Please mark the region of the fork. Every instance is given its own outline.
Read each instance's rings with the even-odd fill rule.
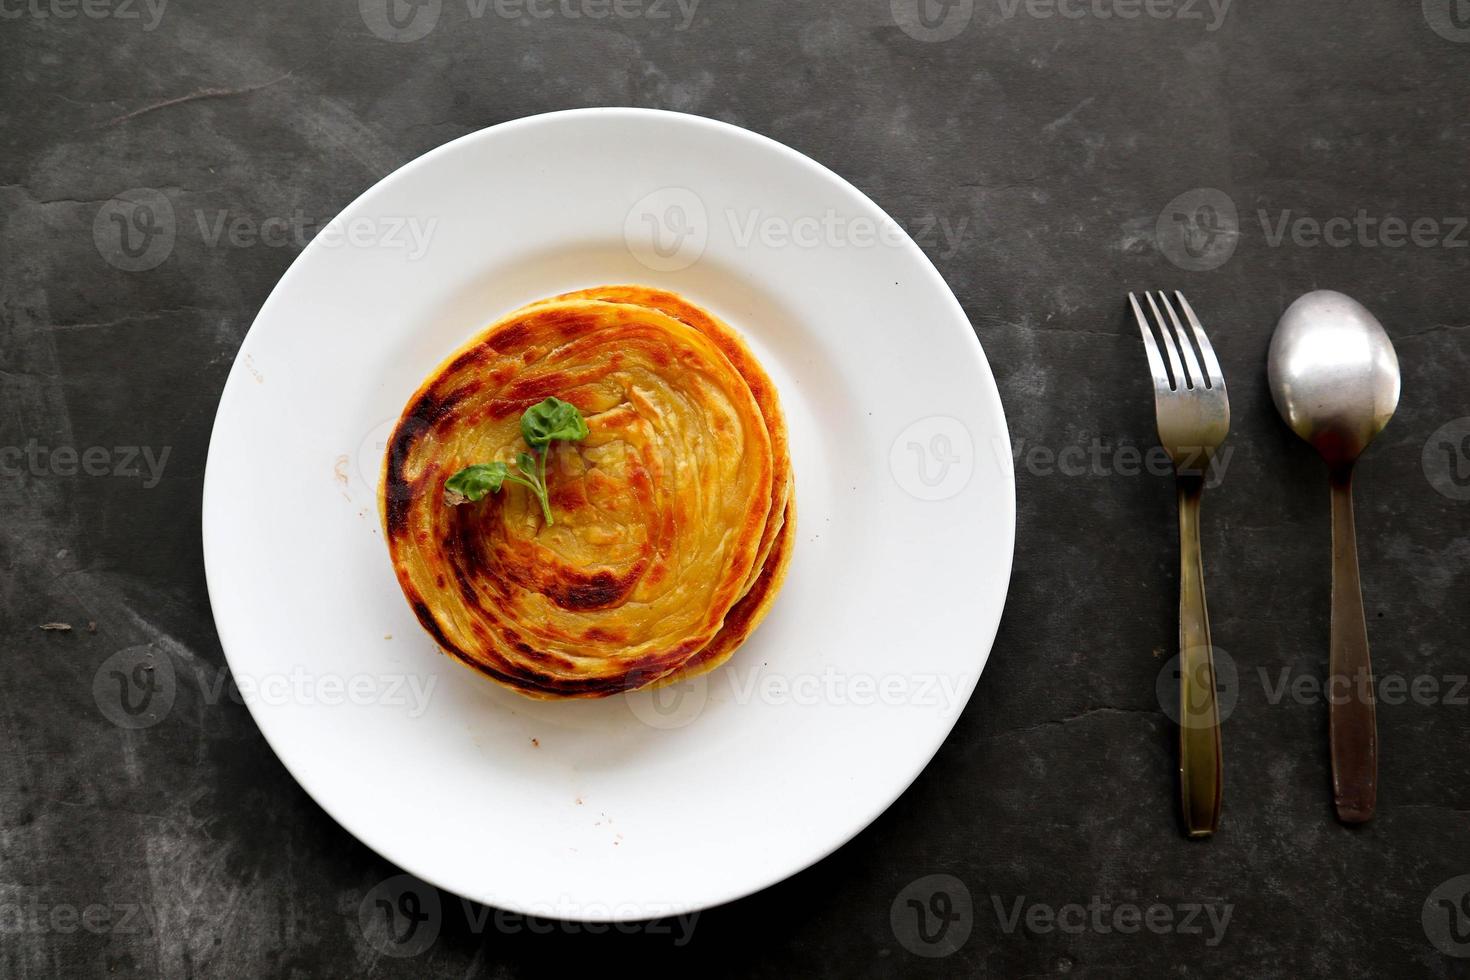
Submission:
[[[1142,337],[1153,380],[1158,434],[1176,472],[1180,542],[1179,667],[1180,682],[1179,727],[1179,772],[1183,820],[1189,838],[1205,837],[1217,830],[1222,802],[1222,756],[1215,674],[1204,585],[1199,519],[1201,499],[1207,472],[1229,429],[1229,405],[1225,381],[1216,355],[1197,316],[1181,292],[1174,293],[1190,329],[1186,330],[1167,295],[1160,291],[1157,296],[1168,316],[1167,323],[1151,293],[1143,293],[1168,356],[1168,372],[1152,328],[1136,296],[1128,294]]]

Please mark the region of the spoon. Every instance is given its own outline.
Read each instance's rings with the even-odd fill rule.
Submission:
[[[1331,486],[1333,558],[1329,680],[1329,731],[1335,804],[1339,820],[1351,824],[1366,822],[1374,813],[1377,782],[1377,744],[1374,690],[1359,576],[1351,490],[1354,463],[1394,414],[1402,386],[1394,347],[1379,321],[1358,302],[1336,291],[1318,290],[1298,298],[1283,315],[1272,338],[1268,359],[1268,376],[1276,408],[1293,431],[1317,450],[1328,466]]]

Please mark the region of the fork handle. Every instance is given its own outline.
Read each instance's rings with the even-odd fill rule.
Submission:
[[[1350,824],[1362,823],[1372,818],[1376,801],[1377,765],[1376,712],[1372,672],[1361,592],[1351,489],[1352,467],[1337,468],[1331,475],[1333,557],[1329,679],[1329,730],[1335,807],[1340,821]]]
[[[1222,753],[1213,659],[1203,573],[1199,520],[1203,478],[1191,477],[1179,479],[1178,498],[1181,567],[1180,580],[1179,637],[1180,659],[1179,768],[1183,819],[1187,834],[1192,838],[1209,836],[1217,830],[1222,802]]]

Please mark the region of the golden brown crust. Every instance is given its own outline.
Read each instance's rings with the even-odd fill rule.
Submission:
[[[675,671],[658,680],[659,685],[696,677],[713,670],[724,664],[749,637],[769,612],[784,581],[795,544],[796,520],[794,496],[789,496],[786,512],[775,539],[773,548],[754,584],[727,615],[721,630],[712,641]]]
[[[659,310],[694,328],[714,342],[744,379],[762,414],[770,437],[773,467],[771,513],[777,520],[769,523],[763,536],[758,559],[746,584],[748,589],[753,586],[771,551],[792,486],[787,428],[776,388],[761,364],[736,331],[715,316],[674,293],[641,285],[615,285],[597,287],[563,294],[545,302],[588,299],[631,304]]]
[[[382,516],[397,580],[428,634],[457,660],[532,698],[594,698],[716,668],[749,637],[780,589],[795,537],[788,441],[775,386],[733,329],[669,291],[644,287],[602,287],[555,298],[507,314],[445,360],[413,396],[390,438],[382,486]],[[546,526],[534,496],[512,482],[480,501],[451,508],[441,499],[444,479],[471,463],[511,460],[527,448],[519,433],[520,412],[550,395],[570,401],[588,418],[588,438],[575,444],[554,444],[546,464],[555,526]]]
[[[416,615],[441,647],[468,665],[532,697],[597,697],[641,685],[676,670],[720,635],[730,612],[761,578],[774,499],[776,460],[763,406],[719,339],[650,306],[576,299],[535,305],[509,314],[451,356],[414,395],[389,442],[383,491],[383,518],[395,570]],[[590,436],[579,444],[555,444],[547,464],[555,526],[545,526],[532,496],[512,483],[475,504],[447,507],[440,493],[444,479],[469,463],[512,459],[520,449],[519,420],[522,410],[552,394],[576,405],[588,420]]]
[[[784,581],[795,543],[795,502],[787,430],[777,391],[762,365],[737,332],[715,316],[671,292],[638,285],[603,286],[560,295],[551,301],[582,298],[634,304],[657,309],[678,319],[712,338],[746,381],[764,417],[770,437],[773,457],[772,519],[767,521],[758,560],[746,585],[747,592],[731,610],[717,636],[679,668],[656,681],[660,685],[697,677],[721,666],[745,642],[768,613]]]

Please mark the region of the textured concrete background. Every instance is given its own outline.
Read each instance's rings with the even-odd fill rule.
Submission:
[[[0,692],[0,974],[7,976],[516,976],[616,963],[709,975],[866,975],[1383,977],[1470,975],[1470,818],[1469,688],[1470,485],[1469,172],[1470,20],[1463,1],[1245,3],[997,0],[913,0],[480,2],[384,1],[0,0]],[[1000,384],[1018,454],[1019,541],[1007,615],[977,693],[945,747],[909,793],[841,852],[768,892],[700,916],[693,932],[589,935],[570,925],[499,919],[445,894],[432,943],[412,957],[360,928],[359,911],[396,870],[337,828],[283,770],[241,706],[207,685],[224,666],[204,585],[199,538],[200,487],[214,407],[243,333],[305,237],[395,167],[456,136],[526,114],[593,104],[665,107],[725,119],[784,141],[845,175],[917,235],[969,312]],[[1310,689],[1326,668],[1329,510],[1322,466],[1276,419],[1263,378],[1267,338],[1288,301],[1314,286],[1343,288],[1378,313],[1398,347],[1405,378],[1400,413],[1360,468],[1358,499],[1365,598],[1377,671],[1417,686],[1380,707],[1382,786],[1379,818],[1361,831],[1337,826],[1330,811],[1323,700]],[[1129,469],[1155,439],[1143,358],[1122,297],[1140,287],[1183,287],[1209,324],[1230,383],[1235,418],[1225,482],[1206,497],[1205,544],[1215,638],[1237,667],[1226,733],[1226,810],[1218,838],[1190,844],[1178,832],[1172,731],[1153,692],[1176,631],[1172,481]],[[107,700],[108,658],[141,645],[179,670],[174,705],[146,728]],[[132,221],[141,187],[174,211],[176,236],[166,257],[120,254],[114,213]],[[1310,233],[1339,216],[1331,242]]]

